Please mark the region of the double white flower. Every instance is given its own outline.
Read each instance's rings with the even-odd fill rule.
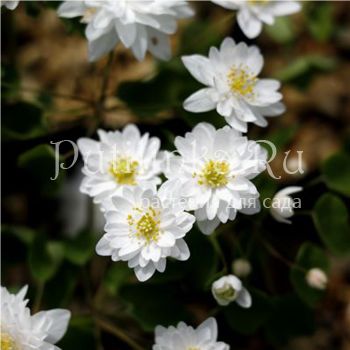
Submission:
[[[112,200],[105,203],[106,233],[99,242],[96,248],[98,254],[104,256],[111,256],[113,261],[128,261],[128,266],[134,269],[137,278],[141,281],[147,280],[157,271],[164,272],[166,265],[166,258],[171,257],[181,261],[189,259],[190,253],[188,247],[184,240],[186,233],[190,231],[195,221],[194,215],[184,212],[182,205],[169,202],[161,188],[157,193],[151,189],[145,190],[137,186],[135,189],[124,189],[120,196],[112,196]]]
[[[190,96],[184,103],[184,108],[189,111],[199,113],[216,109],[219,114],[224,117],[227,123],[234,128],[242,132],[247,132],[247,123],[251,122],[262,127],[268,126],[265,118],[279,115],[285,111],[285,107],[281,102],[282,96],[278,91],[281,85],[277,80],[267,79],[259,79],[258,76],[262,69],[264,61],[259,49],[255,46],[248,46],[243,42],[236,44],[232,38],[226,38],[222,43],[219,50],[213,46],[210,50],[208,58],[200,55],[183,56],[182,61],[189,71],[198,81],[207,86]]]
[[[147,49],[156,57],[165,60],[169,59],[171,56],[170,44],[168,35],[176,33],[177,27],[177,19],[186,18],[192,16],[193,12],[186,1],[178,0],[105,0],[94,1],[86,0],[84,1],[66,1],[58,8],[58,14],[62,17],[70,18],[82,16],[82,22],[87,23],[86,32],[86,36],[89,42],[89,58],[92,62],[113,49],[119,41],[127,48],[131,49],[135,57],[140,61],[144,59]]]
[[[217,321],[213,318],[209,318],[195,329],[181,321],[176,327],[172,326],[166,328],[162,326],[157,326],[155,332],[155,344],[152,349],[155,350],[204,350],[229,350],[230,346],[226,343],[217,341],[218,332]]]
[[[27,291],[27,287],[22,288],[17,294],[10,294],[6,288],[1,287],[1,349],[5,350],[20,349],[25,350],[29,349],[48,350],[60,350],[57,346],[53,345],[62,338],[66,331],[70,317],[70,311],[62,309],[55,309],[47,311],[41,311],[32,316],[27,306],[28,300],[24,300]]]
[[[175,144],[179,155],[166,153],[165,175],[169,180],[163,184],[163,189],[167,194],[168,198],[181,198],[187,210],[194,210],[199,227],[203,233],[210,235],[220,222],[225,223],[229,220],[234,220],[238,211],[247,214],[253,214],[260,211],[259,194],[255,186],[250,180],[263,171],[266,166],[267,152],[254,141],[249,141],[238,132],[228,126],[217,130],[212,125],[205,123],[199,123],[192,132],[186,133],[185,137],[176,137]]]
[[[150,138],[148,134],[141,135],[138,129],[135,125],[128,125],[122,131],[106,132],[102,130],[98,131],[100,142],[87,138],[82,138],[78,140],[78,146],[84,161],[83,174],[85,175],[81,187],[82,192],[94,198],[94,203],[102,203],[102,201],[109,198],[114,194],[120,194],[123,188],[135,187],[139,186],[143,188],[155,188],[161,181],[157,175],[161,173],[161,162],[159,159],[160,140],[154,136]]]
[[[289,15],[300,11],[301,7],[299,3],[295,1],[279,0],[211,0],[215,3],[228,9],[237,10],[238,12],[237,17],[237,21],[240,27],[246,36],[251,39],[257,37],[261,32],[263,23],[270,25],[274,24],[275,17]]]

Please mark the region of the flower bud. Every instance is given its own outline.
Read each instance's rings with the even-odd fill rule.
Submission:
[[[227,275],[229,276],[224,276],[219,279],[212,284],[212,293],[214,297],[220,306],[225,306],[229,304],[234,301],[238,303],[241,307],[248,308],[250,307],[252,302],[250,293],[243,287],[242,283],[236,276],[232,275]]]
[[[316,289],[322,290],[326,289],[328,281],[327,275],[326,275],[324,271],[318,268],[312,268],[307,272],[306,276],[306,280],[309,286]]]
[[[248,260],[241,258],[234,260],[232,264],[233,273],[239,277],[244,277],[248,276],[251,272],[252,268],[250,263]]]

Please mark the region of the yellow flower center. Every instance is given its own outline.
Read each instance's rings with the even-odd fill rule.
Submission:
[[[257,79],[253,74],[249,73],[249,70],[244,68],[240,67],[233,66],[229,72],[227,76],[229,85],[232,92],[239,95],[244,96],[251,95],[254,93],[254,89]]]
[[[110,163],[109,171],[111,175],[115,178],[116,182],[121,185],[136,185],[136,177],[139,164],[137,161],[134,161],[127,157],[121,157],[116,160]]]
[[[227,284],[226,284],[221,288],[217,288],[215,291],[216,295],[221,298],[226,300],[230,300],[231,301],[235,299],[237,295],[236,291],[231,285]]]
[[[205,185],[214,188],[222,187],[228,183],[229,164],[225,161],[219,161],[209,160],[205,165],[202,170],[202,171],[198,176],[198,185]],[[194,178],[198,175],[194,174]]]
[[[16,344],[14,340],[8,333],[2,332],[1,333],[1,345],[0,349],[3,350],[19,350],[19,349]]]
[[[133,209],[137,212],[142,214],[137,220],[130,214],[128,217],[128,222],[130,229],[134,228],[136,231],[136,237],[139,239],[144,239],[148,243],[153,242],[157,242],[159,237],[160,231],[160,222],[157,211],[154,208],[150,207],[146,212],[142,212],[142,210],[138,208]],[[133,232],[133,230],[130,231]]]
[[[269,0],[248,0],[248,3],[251,5],[265,5],[269,2],[271,1]]]
[[[92,8],[87,8],[84,13],[82,18],[81,18],[80,22],[83,23],[87,24],[90,23],[97,11],[97,8],[96,8],[90,7]]]

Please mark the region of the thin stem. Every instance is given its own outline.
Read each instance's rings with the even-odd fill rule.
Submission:
[[[102,317],[95,316],[94,319],[97,325],[103,330],[113,335],[127,344],[134,350],[143,350],[144,348],[138,344],[120,329],[116,326],[101,318]]]
[[[37,289],[37,293],[36,294],[34,303],[33,308],[33,313],[37,313],[40,309],[42,299],[44,291],[44,286],[45,286],[44,282],[39,282]]]

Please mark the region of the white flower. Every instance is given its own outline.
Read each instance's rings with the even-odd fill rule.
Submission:
[[[242,132],[247,132],[247,123],[251,122],[264,128],[267,124],[265,117],[271,117],[279,115],[285,111],[285,106],[281,103],[282,95],[276,91],[280,88],[280,84],[277,80],[269,79],[259,79],[258,75],[262,69],[264,61],[259,49],[255,46],[248,46],[243,42],[236,44],[233,39],[227,37],[222,43],[219,50],[213,46],[209,52],[209,58],[199,55],[183,56],[182,61],[191,74],[206,87],[191,95],[184,103],[184,108],[188,111],[199,113],[216,109],[219,114],[225,118],[226,122],[234,128]]]
[[[231,348],[226,343],[217,341],[218,332],[216,319],[212,318],[209,318],[195,329],[191,326],[187,326],[184,322],[180,322],[177,327],[171,326],[167,328],[158,325],[155,330],[155,344],[152,349],[155,350],[228,350]]]
[[[245,259],[241,258],[240,258],[233,261],[232,266],[233,272],[239,277],[244,277],[248,276],[251,272],[252,271],[252,267],[249,261]]]
[[[139,60],[143,60],[148,49],[157,58],[166,60],[170,58],[171,54],[170,44],[168,35],[176,33],[178,19],[190,17],[194,14],[185,0],[106,0],[94,1],[87,0],[83,1],[66,1],[59,7],[58,12],[59,16],[69,18],[82,16],[82,22],[87,23],[86,32],[86,36],[89,42],[89,58],[92,62],[113,49],[119,41],[127,48],[131,49],[135,57]]]
[[[106,256],[111,256],[113,261],[128,261],[128,266],[134,269],[137,278],[141,281],[147,280],[157,271],[164,272],[166,265],[166,258],[171,257],[183,261],[188,259],[190,255],[188,247],[184,240],[186,233],[191,230],[195,220],[194,216],[184,211],[182,206],[175,203],[169,203],[161,188],[157,193],[151,189],[145,190],[138,187],[131,189],[124,189],[120,196],[113,196],[111,202],[105,202],[105,217],[107,222],[105,228],[106,232],[97,245],[96,250],[99,255]]]
[[[299,3],[295,1],[277,0],[211,0],[215,3],[228,9],[238,10],[237,19],[239,25],[245,35],[250,39],[257,37],[261,32],[263,23],[270,25],[274,24],[275,17],[289,15],[300,11],[301,7]]]
[[[294,199],[289,195],[302,191],[302,187],[292,186],[283,189],[276,193],[272,200],[272,204],[270,212],[274,219],[278,221],[278,222],[290,224],[293,223],[289,220],[294,214]]]
[[[70,311],[62,309],[55,309],[47,311],[41,311],[32,316],[28,307],[26,307],[28,300],[23,300],[27,291],[27,286],[22,288],[20,292],[16,294],[10,294],[5,287],[1,287],[1,350],[32,350],[36,349],[43,350],[59,350],[59,347],[52,345],[59,341],[65,333],[70,319]]]
[[[4,6],[9,9],[12,10],[14,10],[18,5],[20,1],[18,0],[19,1],[13,0],[7,0],[5,1],[1,1],[0,3],[1,7]]]
[[[179,155],[167,154],[164,173],[168,179],[163,185],[164,190],[169,198],[181,197],[187,210],[195,210],[195,214],[199,227],[204,234],[211,234],[220,222],[225,223],[229,220],[234,220],[238,211],[247,214],[253,214],[260,211],[259,194],[255,186],[250,180],[265,169],[267,152],[255,142],[248,139],[235,130],[227,126],[217,130],[211,125],[206,123],[199,123],[192,132],[186,133],[185,137],[176,137],[175,142]]]
[[[234,301],[243,308],[247,308],[251,307],[252,302],[250,293],[243,286],[241,281],[236,276],[232,275],[228,275],[222,277],[216,281],[212,285],[212,292],[213,296],[220,306],[226,306]]]
[[[324,271],[318,268],[312,268],[307,272],[306,276],[306,280],[309,286],[316,289],[322,290],[326,289],[328,281],[327,275],[326,275]]]
[[[113,194],[120,194],[123,188],[139,186],[146,188],[150,187],[155,188],[161,181],[157,175],[161,173],[161,162],[157,157],[159,156],[160,140],[155,137],[150,138],[148,133],[141,136],[138,128],[134,125],[128,125],[122,131],[106,132],[102,130],[97,131],[101,142],[86,138],[82,138],[78,140],[78,146],[84,160],[83,172],[85,176],[81,186],[81,191],[93,197],[95,203],[101,203],[104,199],[108,198]]]

